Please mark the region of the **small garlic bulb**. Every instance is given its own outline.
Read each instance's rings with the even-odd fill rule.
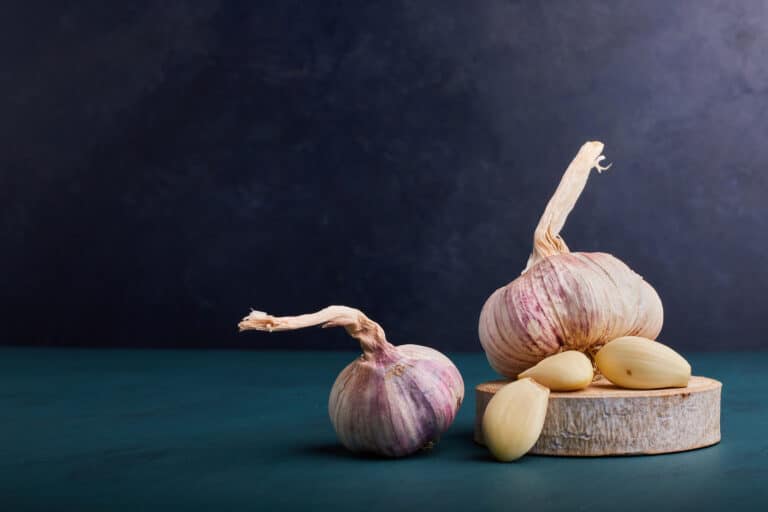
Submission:
[[[445,355],[428,347],[417,345],[392,345],[386,339],[383,329],[357,309],[341,306],[331,306],[315,313],[292,317],[275,317],[255,310],[239,323],[240,330],[283,331],[318,325],[325,327],[343,326],[349,334],[360,342],[364,354],[352,362],[339,374],[331,390],[329,401],[329,414],[339,440],[348,450],[394,457],[411,454],[434,443],[452,423],[464,397],[464,384],[458,369]]]
[[[631,335],[655,339],[661,330],[663,319],[663,308],[659,297],[652,287],[620,260],[606,253],[571,253],[559,234],[584,187],[592,167],[600,171],[608,168],[601,166],[603,145],[599,142],[586,142],[566,171],[557,189],[547,205],[534,234],[534,247],[526,268],[518,278],[493,293],[483,306],[479,321],[479,338],[491,366],[502,375],[513,377],[546,357],[563,350],[577,350],[593,354],[599,347],[616,338]]]

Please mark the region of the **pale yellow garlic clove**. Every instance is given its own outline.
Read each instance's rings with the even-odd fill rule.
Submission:
[[[600,373],[613,383],[624,388],[637,389],[651,389],[673,387],[687,387],[691,374],[691,366],[682,356],[664,344],[641,337],[628,336],[615,339],[600,349],[595,357],[595,361]]]
[[[512,461],[521,457],[531,449],[538,439],[542,431],[547,410],[550,390],[529,378],[525,378],[506,385],[499,390],[490,401],[485,410],[482,424],[484,440],[492,455],[500,461]]]
[[[532,367],[518,375],[518,378],[531,378],[553,391],[572,391],[586,388],[592,381],[594,374],[592,364],[588,357],[581,352],[574,350],[569,350],[547,357]]]

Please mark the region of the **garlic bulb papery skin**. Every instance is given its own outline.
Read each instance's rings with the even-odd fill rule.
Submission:
[[[338,376],[331,390],[329,401],[329,415],[340,442],[351,451],[393,457],[409,455],[438,441],[439,437],[453,423],[464,396],[464,383],[458,369],[445,355],[429,347],[417,345],[394,346],[387,341],[383,329],[358,310],[344,306],[331,306],[315,313],[291,317],[275,317],[255,310],[239,323],[240,330],[283,331],[318,325],[325,327],[343,326],[349,334],[360,342],[363,354],[347,366]]]
[[[546,357],[564,350],[577,350],[593,355],[606,342],[624,336],[640,336],[654,340],[662,330],[663,308],[658,294],[643,278],[614,256],[604,253],[571,252],[559,234],[585,185],[591,169],[606,170],[601,166],[603,143],[588,142],[583,145],[565,173],[557,189],[547,205],[534,234],[534,247],[525,270],[517,279],[492,293],[484,305],[479,318],[479,338],[491,366],[500,374],[513,378]]]

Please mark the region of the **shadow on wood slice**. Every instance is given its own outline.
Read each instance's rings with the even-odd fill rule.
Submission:
[[[720,410],[722,383],[706,377],[692,376],[686,388],[650,390],[630,390],[616,387],[603,378],[584,390],[575,392],[551,392],[543,433],[530,453],[544,455],[571,456],[596,456],[657,454],[684,451],[710,446],[720,441]],[[476,402],[475,441],[483,445],[481,421],[485,409],[492,396],[509,380],[496,380],[476,385]]]

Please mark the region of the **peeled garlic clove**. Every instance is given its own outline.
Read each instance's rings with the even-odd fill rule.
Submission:
[[[572,391],[586,388],[592,381],[594,375],[592,364],[588,357],[580,351],[570,350],[547,357],[532,367],[520,374],[517,378],[530,378],[554,391]]]
[[[650,389],[672,387],[687,387],[691,374],[691,366],[682,356],[666,345],[640,337],[628,336],[615,339],[600,349],[595,357],[595,361],[599,371],[611,382],[621,387],[633,389]]]
[[[538,439],[543,428],[550,390],[529,378],[525,378],[506,385],[499,390],[489,402],[483,416],[482,427],[485,444],[498,461],[512,461],[521,457],[531,449]]]

